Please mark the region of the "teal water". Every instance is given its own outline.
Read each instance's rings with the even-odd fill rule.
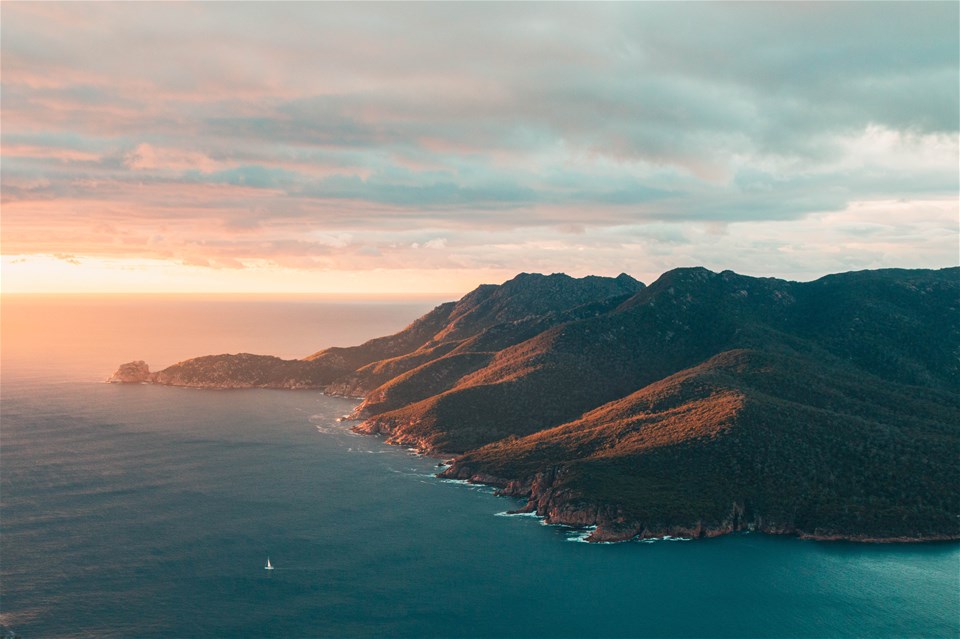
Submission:
[[[61,360],[30,358],[29,331],[12,323],[25,310],[4,308],[0,445],[1,623],[25,637],[953,637],[960,635],[960,548],[955,544],[891,546],[812,542],[750,534],[702,541],[593,545],[577,542],[578,531],[543,525],[535,518],[497,516],[517,504],[483,489],[433,478],[437,462],[350,432],[335,418],[349,411],[353,402],[316,393],[255,390],[222,392],[99,383],[110,370],[84,366],[90,355],[65,354]],[[384,315],[376,322],[399,327],[421,312],[419,308],[371,305],[349,312]],[[98,357],[110,357],[131,327],[120,323],[99,342]],[[251,329],[250,344],[279,347],[278,339],[302,339],[296,330],[260,334]],[[43,343],[85,339],[83,328],[46,334]],[[290,312],[308,330],[304,317],[320,307],[298,307]],[[328,340],[336,338],[335,314],[326,306]],[[144,341],[144,352],[180,348]],[[210,334],[225,330],[222,313]],[[70,323],[71,314],[61,312],[55,322]],[[268,554],[277,570],[262,570]],[[258,309],[245,306],[244,317],[256,316]]]

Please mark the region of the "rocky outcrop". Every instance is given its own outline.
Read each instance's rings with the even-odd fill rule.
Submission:
[[[353,426],[351,430],[357,433],[384,437],[386,443],[393,445],[416,449],[422,453],[432,455],[443,456],[443,451],[435,446],[433,442],[425,438],[406,432],[402,429],[397,428],[396,424],[383,420],[365,420]],[[356,419],[356,415],[349,415],[349,419]]]
[[[153,375],[149,370],[148,365],[142,360],[137,360],[120,365],[120,366],[107,381],[111,383],[133,384],[146,383],[153,381]]]

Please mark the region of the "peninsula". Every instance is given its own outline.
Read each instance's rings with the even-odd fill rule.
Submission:
[[[348,348],[328,348],[296,361],[246,353],[200,356],[152,373],[142,360],[122,365],[109,381],[220,389],[249,388],[320,389],[329,394],[363,398],[353,413],[355,431],[386,436],[388,442],[455,457],[442,476],[495,485],[501,493],[528,499],[524,510],[545,516],[548,522],[594,527],[591,542],[667,536],[703,537],[747,529],[813,538],[870,541],[923,541],[960,537],[960,269],[859,271],[834,275],[804,283],[685,268],[668,271],[648,287],[624,273],[615,278],[522,274],[500,285],[482,285],[456,302],[443,303],[400,332]]]

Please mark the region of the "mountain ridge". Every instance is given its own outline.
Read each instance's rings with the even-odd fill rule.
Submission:
[[[349,348],[325,349],[299,361],[244,354],[200,357],[151,374],[142,362],[125,364],[113,379],[212,388],[319,388],[328,393],[364,398],[351,417],[361,420],[353,429],[432,453],[458,455],[443,476],[495,484],[502,493],[527,498],[526,508],[556,523],[596,527],[590,540],[609,541],[667,534],[700,537],[747,529],[820,538],[921,540],[960,537],[960,461],[960,389],[960,268],[933,270],[886,269],[835,274],[804,283],[691,268],[669,270],[648,287],[624,274],[615,278],[522,274],[500,285],[482,285],[456,302],[443,303],[398,333]]]

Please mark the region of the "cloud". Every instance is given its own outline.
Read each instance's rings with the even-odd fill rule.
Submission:
[[[188,150],[159,148],[146,143],[142,143],[123,155],[123,163],[127,168],[137,171],[192,171],[211,172],[220,167],[218,164],[202,153]]]
[[[62,253],[54,254],[54,257],[59,260],[66,263],[76,265],[80,265],[81,262],[74,255]]]
[[[960,122],[957,3],[799,3],[423,4],[70,4],[14,3],[4,7],[2,38],[3,131],[0,146],[4,253],[164,259],[225,269],[260,263],[312,269],[428,268],[613,271],[722,259],[748,269],[753,264],[797,274],[801,254],[812,272],[840,268],[836,246],[850,253],[849,264],[956,261],[956,255],[928,230],[942,223],[941,206],[956,214]],[[856,208],[894,211],[912,223],[878,225],[869,220],[837,222]],[[830,243],[815,241],[824,220],[831,220]],[[776,241],[778,233],[807,242]]]

